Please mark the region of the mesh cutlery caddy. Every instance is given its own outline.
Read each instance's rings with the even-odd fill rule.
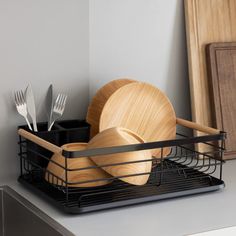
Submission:
[[[211,133],[206,135],[193,137],[189,137],[184,134],[177,133],[174,140],[161,141],[149,143],[137,144],[78,151],[74,152],[62,151],[65,158],[64,170],[64,177],[58,177],[49,172],[44,165],[32,158],[31,155],[36,155],[47,162],[51,161],[49,155],[45,155],[44,150],[39,144],[41,142],[34,143],[34,146],[27,146],[28,139],[21,134],[19,138],[20,153],[19,153],[21,169],[21,173],[18,180],[33,191],[47,199],[64,211],[70,213],[82,213],[135,204],[201,193],[218,190],[224,188],[224,183],[222,179],[222,170],[224,147],[224,141],[227,135],[223,132],[215,133],[210,128],[199,126],[192,122],[183,122],[179,120],[179,124],[183,126],[187,126],[186,130],[192,128]],[[68,175],[70,171],[83,171],[87,169],[101,168],[95,165],[85,168],[78,168],[74,169],[68,168],[68,159],[75,157],[85,157],[115,153],[122,153],[148,149],[159,148],[163,154],[163,150],[166,146],[172,149],[168,156],[162,156],[158,159],[142,160],[152,162],[152,168],[150,173],[141,173],[144,175],[149,175],[149,180],[145,185],[137,186],[126,183],[119,179],[127,176],[111,177],[105,178],[111,182],[103,186],[86,188],[72,186],[82,182],[68,182]],[[203,153],[198,151],[194,147],[198,142],[207,147],[209,151]],[[53,184],[45,180],[46,174],[53,179]],[[78,141],[88,142],[86,136]],[[95,179],[89,182],[93,182],[104,180],[102,179]],[[118,165],[128,165],[129,163],[118,163]],[[51,144],[51,151],[55,150]],[[89,135],[89,129],[87,131]]]

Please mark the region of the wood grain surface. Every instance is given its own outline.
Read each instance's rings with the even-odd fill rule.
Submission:
[[[93,137],[99,132],[99,126],[100,116],[103,108],[106,102],[109,98],[116,90],[125,85],[133,82],[136,81],[130,78],[120,78],[112,81],[106,84],[101,88],[97,91],[90,104],[88,108],[86,119],[86,120],[91,126],[90,132],[90,136]]]
[[[19,129],[17,133],[26,139],[30,140],[31,141],[48,150],[54,153],[58,153],[62,152],[62,148],[57,146],[58,145],[55,145],[39,137],[23,129]]]
[[[207,44],[215,42],[227,42],[236,41],[236,0],[185,0],[185,7],[186,27],[188,50],[189,74],[191,98],[192,116],[193,121],[207,126],[212,127],[212,110],[210,102],[208,79],[207,76],[205,49]],[[204,149],[203,146],[198,146],[199,151],[209,151]]]
[[[109,179],[110,175],[100,168],[95,168],[80,170],[75,169],[82,168],[86,168],[96,166],[96,165],[90,158],[86,157],[78,158],[67,158],[67,168],[71,170],[67,170],[67,181],[69,187],[93,187],[105,185],[111,182]],[[47,171],[45,174],[45,180],[53,184],[65,186],[66,177],[66,173],[64,168],[60,167],[59,165],[65,167],[65,157],[60,153],[55,153],[52,157],[47,167]],[[70,144],[66,144],[62,146],[62,149],[68,151],[78,151],[83,150],[87,148],[87,143],[72,143]],[[84,182],[87,181],[91,181],[93,182],[81,183],[76,182]],[[109,180],[98,180],[106,178]],[[59,180],[62,179],[63,181]]]
[[[225,142],[226,151],[224,155],[225,159],[229,159],[236,158],[236,94],[236,43],[214,43],[207,46],[207,55],[208,75],[210,82],[210,87],[212,94],[213,120],[215,126],[219,129],[223,130],[227,132],[227,138]]]
[[[123,153],[111,154],[106,155],[92,156],[91,158],[98,166],[105,165],[103,168],[106,172],[119,179],[125,182],[135,185],[141,185],[145,184],[148,180],[151,171],[152,163],[152,156],[150,150],[143,150],[141,151],[127,152]],[[131,144],[144,143],[144,140],[136,134],[130,130],[119,127],[115,127],[113,128],[107,129],[99,133],[93,138],[92,138],[88,144],[88,149],[107,147],[116,146],[126,145]],[[124,177],[129,175],[133,175],[129,177]],[[126,163],[130,161],[132,163]]]
[[[139,135],[148,142],[175,139],[176,135],[176,119],[175,112],[167,96],[157,88],[149,84],[140,82],[135,82],[124,86],[119,89],[109,98],[104,107],[100,119],[100,131],[113,127],[123,127],[131,130]],[[161,149],[153,149],[152,152],[154,157],[160,157]],[[169,153],[170,149],[165,147],[163,154],[165,156]]]
[[[177,118],[176,121],[177,124],[194,130],[200,131],[207,134],[213,134],[211,135],[219,134],[221,130],[213,128],[198,124],[195,122],[194,122],[187,120],[179,118]]]

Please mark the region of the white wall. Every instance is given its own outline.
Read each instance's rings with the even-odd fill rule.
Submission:
[[[1,111],[0,116],[0,179],[11,177],[15,178],[18,173],[18,169],[19,163],[17,155],[18,151],[16,129],[17,125],[25,123],[23,119],[17,114],[13,105],[12,96],[12,91],[19,89],[24,89],[29,82],[31,82],[37,102],[38,114],[39,120],[45,120],[46,116],[43,110],[42,104],[47,90],[50,83],[53,83],[56,92],[63,92],[69,95],[67,106],[65,113],[64,118],[84,118],[88,103],[88,39],[89,35],[88,14],[88,0],[0,0],[0,84],[0,107]]]
[[[70,0],[0,0],[0,79],[1,83],[0,90],[0,177],[1,181],[5,178],[15,178],[18,174],[17,140],[16,129],[17,125],[25,123],[22,117],[16,114],[12,99],[12,91],[25,88],[30,81],[36,96],[39,120],[45,120],[46,116],[42,106],[48,86],[52,82],[56,92],[63,92],[68,94],[69,98],[64,118],[84,118],[88,104],[90,86],[90,99],[100,86],[117,77],[124,76],[130,76],[140,80],[152,83],[165,91],[172,101],[178,116],[189,118],[190,114],[189,101],[189,92],[187,74],[187,62],[183,5],[182,0]]]
[[[167,94],[171,100],[179,117],[190,118],[189,92],[185,35],[184,8],[182,0],[167,0],[169,1],[158,0],[90,0],[90,97],[92,97],[97,89],[107,82],[117,77],[126,76],[130,76],[142,81],[149,82],[157,86]]]

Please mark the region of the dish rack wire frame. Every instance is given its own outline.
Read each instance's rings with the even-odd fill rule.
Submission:
[[[220,130],[219,134],[208,135],[193,137],[189,137],[183,134],[177,133],[178,139],[120,146],[100,148],[71,152],[63,150],[63,155],[65,158],[65,166],[62,166],[55,162],[53,163],[58,165],[65,170],[65,179],[57,177],[44,168],[35,163],[27,157],[27,153],[31,152],[37,155],[50,161],[53,161],[49,158],[34,150],[27,150],[26,139],[20,136],[19,137],[20,153],[19,151],[20,161],[20,174],[19,181],[22,182],[26,176],[31,178],[25,181],[36,183],[39,179],[41,185],[39,192],[44,188],[44,195],[54,190],[64,196],[63,205],[64,210],[71,213],[81,213],[75,209],[73,204],[72,210],[70,210],[71,204],[71,199],[77,195],[78,199],[72,200],[77,202],[76,207],[79,209],[86,205],[86,198],[91,197],[99,197],[99,195],[107,196],[111,195],[111,201],[117,201],[112,198],[116,192],[123,193],[124,197],[127,191],[131,190],[131,196],[127,196],[128,200],[142,196],[141,192],[145,191],[145,187],[152,186],[157,188],[162,186],[172,185],[173,189],[169,193],[181,190],[181,184],[187,185],[189,180],[194,185],[196,180],[208,179],[209,186],[213,185],[211,181],[220,180],[222,186],[222,172],[223,156],[225,148],[225,143],[226,133]],[[80,171],[92,168],[100,168],[103,166],[93,166],[82,168],[72,169],[68,168],[68,158],[74,158],[95,156],[112,154],[153,149],[161,148],[161,156],[159,159],[153,158],[147,160],[143,160],[113,164],[112,166],[148,161],[152,162],[153,167],[150,173],[143,173],[92,180],[81,182],[68,182],[68,171]],[[136,186],[125,183],[119,179],[146,174],[150,174],[148,183],[143,186]],[[90,188],[72,188],[71,185],[76,184],[80,184],[102,180],[112,180],[113,182],[105,186]],[[203,153],[195,150],[194,145],[198,143],[203,143],[212,148],[212,151]],[[45,174],[53,176],[53,184],[44,180]],[[163,156],[163,148],[171,148],[171,151],[167,157]],[[93,208],[89,204],[88,211],[104,209],[111,207]],[[218,180],[212,176],[216,171],[219,176]],[[180,176],[181,178],[174,179],[170,176]],[[94,201],[93,204],[98,205],[103,203]],[[122,198],[120,203],[117,206],[122,206]],[[139,201],[135,201],[131,204],[139,203]],[[204,187],[200,185],[195,187],[199,188]],[[113,203],[112,207],[117,207]],[[168,178],[165,180],[165,175]],[[143,195],[148,195],[148,192]],[[123,205],[130,205],[126,203]],[[82,213],[87,211],[86,209]]]

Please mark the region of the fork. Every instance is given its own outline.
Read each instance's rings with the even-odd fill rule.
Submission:
[[[24,95],[22,90],[18,90],[20,91],[16,91],[14,94],[15,99],[15,103],[18,113],[24,117],[30,130],[32,131],[32,128],[27,117],[28,111],[27,112],[27,107]]]
[[[67,95],[61,94],[59,94],[56,99],[55,103],[53,107],[52,114],[51,123],[48,129],[48,131],[50,131],[55,121],[61,117],[64,111],[66,103],[67,97]]]

